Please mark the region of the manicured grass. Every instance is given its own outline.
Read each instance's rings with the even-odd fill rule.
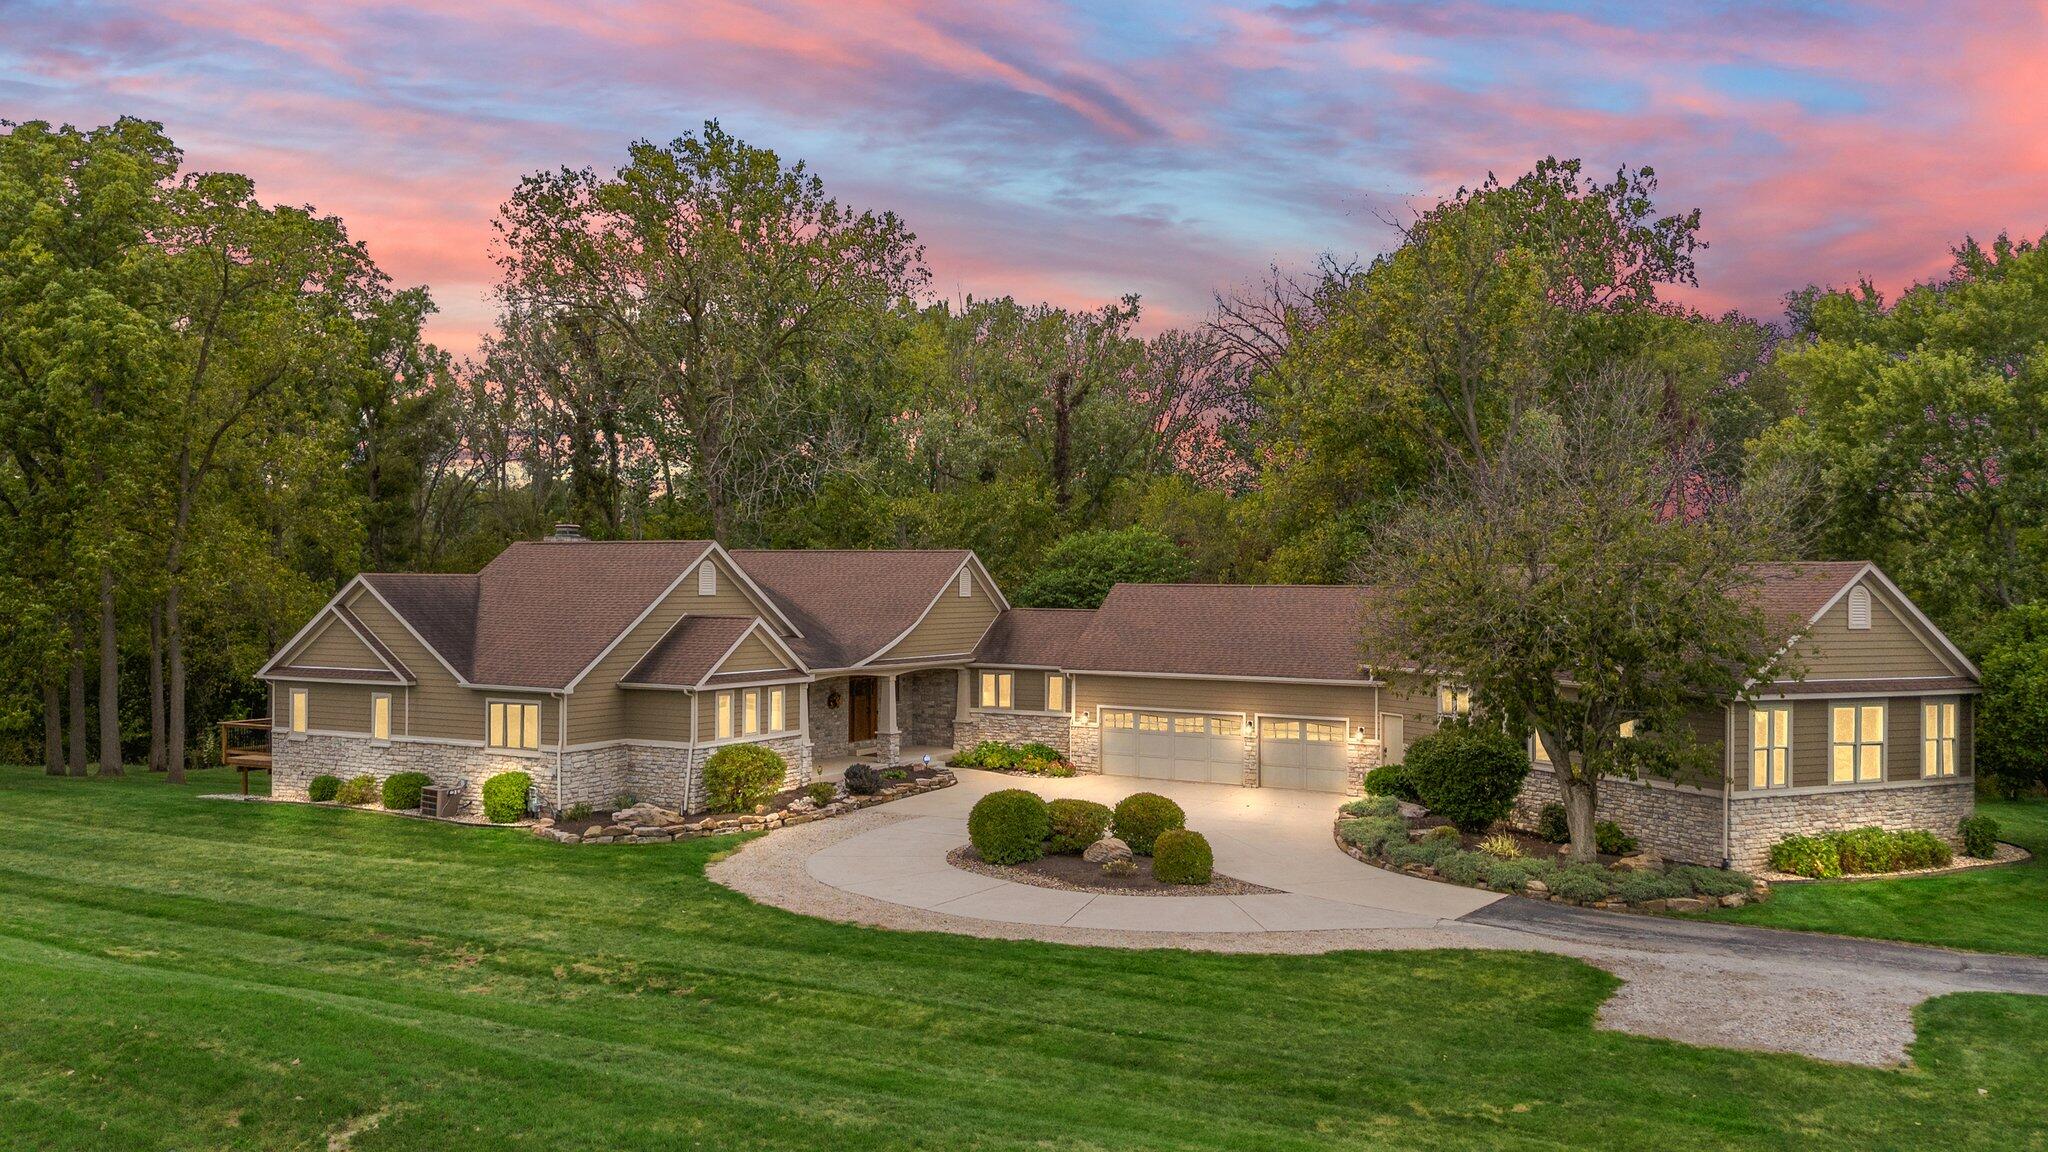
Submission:
[[[0,1147],[320,1149],[346,1131],[354,1149],[756,1149],[1903,1148],[2042,1148],[2048,1126],[2048,999],[1971,994],[1925,1005],[1913,1068],[1877,1071],[1594,1032],[1593,1014],[1616,983],[1599,970],[1557,956],[1452,952],[1250,957],[1079,949],[834,926],[755,906],[702,878],[704,863],[731,840],[604,850],[556,846],[512,830],[471,830],[330,809],[197,801],[221,776],[178,790],[156,778],[80,782],[0,769]]]
[[[1709,918],[1771,926],[1940,945],[1972,950],[2048,955],[2048,800],[2039,797],[2017,801],[1979,800],[1978,811],[1999,821],[2000,838],[2031,850],[2036,858],[2019,864],[1942,876],[1897,879],[1807,883],[1780,885],[1765,904],[1710,914]]]

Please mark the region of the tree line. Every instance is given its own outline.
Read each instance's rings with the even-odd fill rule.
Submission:
[[[425,339],[429,290],[394,285],[339,219],[263,201],[244,176],[192,171],[158,125],[128,119],[90,130],[32,122],[0,125],[0,654],[0,753],[73,773],[211,762],[210,723],[264,710],[252,673],[349,575],[362,570],[474,570],[506,545],[571,519],[596,538],[713,537],[737,547],[973,547],[1020,603],[1091,604],[1113,578],[1333,582],[1371,576],[1383,542],[1452,475],[1497,461],[1597,379],[1650,396],[1656,437],[1683,444],[1700,483],[1737,491],[1759,474],[1787,478],[1786,530],[1755,533],[1756,551],[1874,558],[1971,644],[2042,595],[2038,391],[2048,357],[2037,245],[1963,242],[1950,275],[1887,301],[1871,285],[1792,291],[1785,323],[1685,309],[1661,293],[1696,280],[1700,214],[1660,210],[1653,170],[1624,168],[1605,180],[1564,159],[1479,184],[1391,225],[1394,246],[1367,262],[1331,258],[1220,294],[1204,322],[1147,334],[1135,295],[1080,309],[1007,297],[937,300],[916,234],[898,215],[844,206],[807,167],[706,124],[667,143],[635,142],[616,168],[537,171],[513,187],[495,222],[498,319],[474,356],[456,360]]]

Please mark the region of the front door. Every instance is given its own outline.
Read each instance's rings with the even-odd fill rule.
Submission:
[[[878,711],[877,706],[877,683],[874,677],[858,677],[849,679],[848,691],[849,711],[849,727],[848,738],[850,743],[861,743],[873,740],[876,736]]]

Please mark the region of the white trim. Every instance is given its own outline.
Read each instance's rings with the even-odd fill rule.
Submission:
[[[483,724],[485,728],[484,745],[489,751],[517,755],[537,756],[547,750],[541,740],[539,727],[544,717],[544,700],[511,699],[486,695],[485,701]],[[490,709],[493,704],[515,705],[522,707],[530,706],[535,708],[535,747],[490,745]]]
[[[711,677],[719,674],[724,664],[748,638],[759,632],[790,661],[790,667],[782,669],[741,670],[733,674],[751,674],[756,671],[768,676],[781,676],[792,671],[802,676],[809,676],[810,672],[796,654],[767,628],[758,615],[718,659],[713,661],[705,675],[694,687],[703,688],[708,685]]]
[[[375,687],[389,689],[409,687],[409,682],[396,682],[386,679],[362,679],[335,677],[311,677],[274,674],[258,677],[270,683],[291,685],[342,684]],[[292,667],[310,668],[316,666],[287,666]],[[342,671],[363,671],[347,669]]]
[[[1363,741],[1376,739],[1376,737],[1358,736],[1353,731],[1353,720],[1349,717],[1313,716],[1284,713],[1253,712],[1248,722],[1253,730],[1250,738],[1261,743],[1265,737],[1261,729],[1261,721],[1268,719],[1323,723],[1335,723],[1343,732],[1343,739],[1335,743],[1343,747],[1355,740]],[[1298,743],[1330,743],[1321,741],[1307,741],[1304,728],[1304,736],[1294,741]],[[1374,729],[1377,734],[1377,718]]]
[[[1066,670],[1060,666],[1015,663],[975,662],[970,660],[965,668],[976,670],[985,668],[1042,671],[1054,673],[1066,674]]]
[[[300,630],[268,660],[255,674],[255,678],[265,678],[270,669],[280,661],[285,654],[293,650],[327,616],[330,609],[340,602],[350,589],[363,582],[361,575],[357,575],[344,584]]]
[[[1885,780],[1850,784],[1808,785],[1789,788],[1761,790],[1731,790],[1733,800],[1762,800],[1790,796],[1807,796],[1908,788],[1952,786],[1974,786],[1975,776],[1958,774],[1954,776],[1897,780]]]
[[[1010,606],[974,552],[970,551],[914,622],[874,653],[853,665],[854,668],[864,668],[886,655],[917,629],[953,588],[961,573],[971,564],[989,593],[998,610],[966,653],[956,654],[969,657],[1003,612],[1008,611]]]
[[[1064,669],[1074,675],[1106,676],[1162,679],[1214,680],[1241,682],[1307,684],[1367,688],[1386,687],[1385,681],[1376,680],[1307,678],[1299,677],[1127,671],[1080,668]]]
[[[1902,605],[1924,632],[1940,644],[1938,653],[1944,653],[1960,666],[1964,674],[1974,679],[1981,679],[1981,672],[1961,651],[1874,563],[1866,561],[1856,573],[1807,620],[1806,629],[1796,634],[1777,650],[1767,667],[1773,665],[1796,645],[1807,637],[1812,627],[1867,577],[1874,577],[1890,598]],[[1916,636],[1924,645],[1925,639]]]
[[[1809,699],[1873,699],[1910,698],[1930,696],[1973,696],[1982,694],[1981,687],[1974,686],[1962,688],[1952,687],[1936,689],[1907,689],[1882,691],[1874,696],[1868,690],[1856,691],[1833,691],[1766,693],[1747,698],[1748,701],[1769,701]]]
[[[1100,714],[1104,710],[1129,711],[1135,713],[1142,712],[1215,716],[1237,716],[1241,722],[1247,719],[1250,714],[1242,711],[1224,709],[1220,710],[1161,707],[1157,706],[1108,703],[1100,703],[1094,707],[1094,718],[1096,725],[1100,727]]]
[[[758,610],[765,606],[797,636],[803,635],[744,574],[738,563],[715,542],[707,542],[707,548],[690,564],[658,595],[578,673],[559,690],[572,693],[587,676],[629,636],[688,579],[708,560],[723,555],[726,563],[754,594],[750,599],[756,599],[756,622],[762,617]],[[724,615],[720,613],[699,612],[700,616]],[[691,615],[686,609],[683,616]]]
[[[407,619],[393,607],[371,583],[359,576],[351,583],[360,582],[365,590],[427,651],[462,686],[476,688],[481,686],[473,684],[461,673],[419,633]]]
[[[311,733],[310,687],[288,686],[287,713],[287,739],[302,739]],[[300,722],[300,711],[302,698],[304,702],[305,724],[302,728]]]
[[[802,638],[805,634],[782,610],[775,600],[750,577],[735,557],[715,541],[709,541],[705,557],[700,557],[698,563],[713,553],[725,558],[726,564],[751,594],[750,598],[756,601],[758,607],[763,607],[787,628],[791,636]]]

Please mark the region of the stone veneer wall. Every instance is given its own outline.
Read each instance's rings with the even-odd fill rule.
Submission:
[[[703,764],[717,748],[692,749],[649,745],[631,745],[630,791],[641,801],[684,812],[699,812],[705,807]],[[782,754],[787,764],[783,787],[795,787],[809,782],[815,774],[812,747],[801,735],[790,735],[754,742]]]
[[[1929,784],[1792,793],[1773,792],[1735,793],[1729,813],[1733,867],[1753,871],[1766,866],[1769,848],[1787,835],[1816,833],[1871,826],[1897,830],[1922,829],[1942,837],[1953,846],[1960,846],[1958,824],[1974,812],[1974,783],[1966,778]]]
[[[1722,797],[1717,793],[1616,778],[1601,781],[1595,818],[1614,821],[1646,848],[1672,860],[1718,866],[1722,858]],[[1531,770],[1515,803],[1515,820],[1533,828],[1544,805],[1563,802],[1554,771]]]
[[[958,673],[951,669],[930,669],[902,675],[897,682],[898,724],[904,745],[915,746],[956,747],[956,705]]]
[[[1078,773],[1097,774],[1101,773],[1100,750],[1100,728],[1096,725],[1077,725],[1068,728],[1066,749],[1069,761]]]
[[[956,747],[963,751],[985,741],[1019,744],[1033,742],[1044,743],[1073,757],[1070,735],[1073,730],[1065,713],[974,711],[966,719],[955,721]],[[1097,771],[1093,765],[1085,769],[1076,761],[1076,770]]]
[[[827,760],[855,756],[854,747],[846,738],[849,731],[849,691],[847,678],[835,677],[826,680],[814,681],[808,685],[808,720],[812,744],[812,754],[818,759]],[[837,707],[828,707],[827,700],[835,691],[838,699]]]

